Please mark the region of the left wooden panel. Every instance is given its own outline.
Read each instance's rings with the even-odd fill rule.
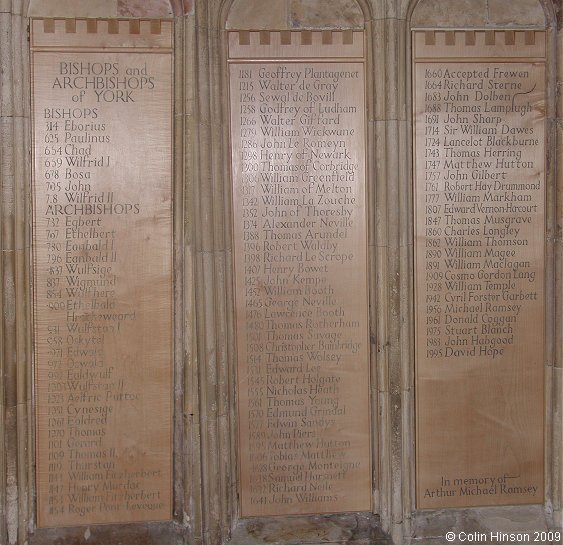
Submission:
[[[33,255],[34,275],[35,403],[36,426],[38,526],[51,527],[171,520],[172,507],[173,314],[172,131],[173,62],[171,21],[33,20],[32,25],[32,88],[34,171]]]

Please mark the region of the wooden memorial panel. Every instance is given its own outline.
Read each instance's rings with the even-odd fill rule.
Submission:
[[[365,157],[366,123],[363,32],[233,32],[229,34],[232,165],[234,214],[234,244],[241,512],[243,516],[306,514],[370,510],[371,499],[369,369]]]
[[[33,81],[34,195],[33,245],[35,344],[35,410],[36,418],[38,526],[45,527],[169,520],[171,516],[172,488],[172,316],[172,22],[156,21],[33,20],[31,37]]]
[[[414,33],[415,239],[417,446],[417,492],[419,508],[429,508],[543,503],[544,481],[544,278],[545,256],[545,33],[532,31],[504,32],[460,32],[428,31]]]

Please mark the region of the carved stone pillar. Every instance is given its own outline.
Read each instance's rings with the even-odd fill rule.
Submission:
[[[25,540],[28,521],[32,514],[32,495],[28,492],[31,476],[29,461],[33,458],[28,441],[27,422],[31,412],[31,355],[30,336],[29,257],[29,229],[30,195],[28,182],[30,169],[29,126],[29,74],[27,58],[23,53],[27,48],[26,10],[27,2],[19,0],[5,0],[0,5],[0,61],[2,72],[0,87],[0,184],[1,280],[0,289],[2,304],[0,339],[1,413],[0,497],[1,501],[0,538],[11,545]]]

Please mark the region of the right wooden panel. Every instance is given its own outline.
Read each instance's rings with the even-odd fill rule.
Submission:
[[[545,33],[532,31],[417,31],[413,33],[414,54],[413,83],[415,164],[414,168],[417,442],[417,508],[432,508],[544,503],[544,281],[545,253]]]

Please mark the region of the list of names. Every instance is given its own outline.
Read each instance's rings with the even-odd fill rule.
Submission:
[[[242,514],[248,516],[368,510],[370,506],[370,467],[367,262],[365,195],[365,111],[363,62],[235,63],[230,64],[231,126],[233,165],[234,232],[241,494]]]
[[[34,190],[34,297],[36,358],[37,478],[39,525],[44,527],[170,519],[171,513],[172,304],[171,143],[171,55],[109,52],[72,53],[33,51]]]

